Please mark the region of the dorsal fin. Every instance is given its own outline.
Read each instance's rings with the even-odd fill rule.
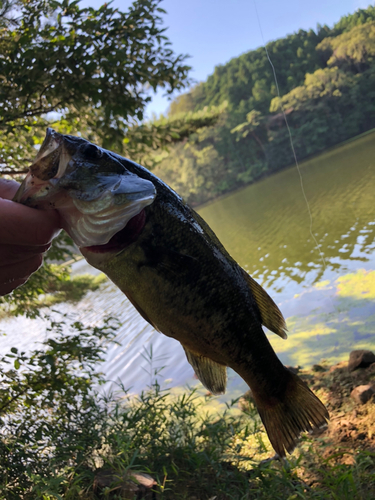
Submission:
[[[265,326],[270,330],[280,336],[281,338],[286,339],[287,335],[286,333],[287,329],[284,317],[276,304],[267,293],[247,272],[243,270],[244,276],[251,290],[260,312],[262,323]]]
[[[197,376],[206,389],[215,395],[224,394],[226,389],[227,375],[226,366],[219,364],[208,358],[198,354],[193,353],[184,347],[187,358],[194,370]]]

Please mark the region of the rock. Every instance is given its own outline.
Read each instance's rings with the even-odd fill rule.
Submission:
[[[329,373],[332,373],[337,372],[339,375],[345,371],[347,371],[347,363],[346,361],[342,361],[332,366],[328,369]]]
[[[155,498],[155,494],[152,490],[157,484],[155,480],[150,476],[146,474],[133,471],[128,471],[124,473],[118,473],[110,469],[98,469],[95,474],[95,478],[93,487],[95,492],[100,492],[108,488],[111,490],[108,498],[133,498],[151,500]]]
[[[355,350],[350,353],[348,365],[348,369],[350,372],[355,370],[359,368],[365,368],[369,367],[373,363],[375,363],[375,355],[372,351],[366,350]]]
[[[314,364],[312,367],[312,371],[315,372],[324,372],[328,370],[322,366],[318,364]]]
[[[374,388],[370,385],[362,385],[353,389],[350,395],[355,402],[359,404],[365,404],[372,396],[375,392]]]

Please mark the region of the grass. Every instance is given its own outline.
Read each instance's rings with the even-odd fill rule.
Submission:
[[[47,293],[43,299],[39,301],[42,306],[48,306],[63,302],[77,302],[81,300],[89,290],[94,291],[98,289],[102,283],[104,283],[107,279],[105,275],[102,273],[94,277],[92,274],[83,274],[74,276],[70,276],[66,279],[55,284],[51,288],[46,290]]]
[[[88,291],[95,291],[107,280],[106,276],[102,273],[96,276],[89,274],[84,274],[72,276],[70,267],[65,265],[53,264],[45,264],[42,268],[29,279],[28,286],[19,288],[14,291],[12,295],[0,297],[0,319],[12,316],[23,314],[29,317],[34,318],[38,316],[42,307],[47,307],[64,302],[77,302],[81,300]]]
[[[117,325],[108,322],[101,327],[87,328],[77,322],[71,326],[71,335],[66,336],[60,323],[51,324],[51,329],[61,334],[46,342],[44,347],[28,356],[13,349],[0,363],[0,417],[3,428],[0,437],[0,498],[5,500],[22,499],[62,499],[93,500],[105,498],[142,498],[131,493],[124,494],[126,482],[124,478],[135,472],[149,474],[155,481],[155,498],[166,500],[234,500],[257,499],[284,500],[301,499],[365,500],[375,497],[375,402],[371,401],[357,408],[349,397],[353,385],[375,382],[375,370],[371,368],[349,373],[343,363],[331,367],[323,365],[313,370],[302,370],[301,374],[327,404],[331,415],[331,422],[327,430],[303,437],[300,444],[288,461],[269,460],[273,453],[254,406],[250,400],[241,402],[242,412],[238,411],[238,401],[234,401],[219,413],[212,411],[211,398],[200,396],[196,390],[186,389],[183,394],[173,395],[171,391],[161,389],[156,379],[160,370],[154,370],[151,386],[138,396],[130,396],[124,388],[104,396],[93,388],[105,381],[97,370],[106,342],[116,331]],[[105,485],[99,478],[106,476]]]

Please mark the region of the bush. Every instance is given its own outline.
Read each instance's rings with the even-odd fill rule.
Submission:
[[[260,457],[270,456],[271,448],[262,440],[265,434],[251,402],[245,415],[233,410],[234,400],[220,415],[207,410],[203,399],[193,388],[173,397],[170,391],[161,389],[155,378],[161,369],[152,370],[152,350],[148,354],[151,370],[151,386],[138,396],[131,397],[124,388],[105,396],[99,390],[105,380],[97,370],[107,343],[113,339],[118,323],[113,319],[107,319],[102,326],[87,327],[79,323],[52,322],[48,329],[51,338],[39,349],[27,354],[14,349],[0,360],[0,490],[0,499],[91,500],[106,498],[120,498],[124,477],[132,471],[149,473],[156,479],[155,498],[163,500],[239,500],[262,499],[279,500],[304,498],[327,499],[357,499],[374,498],[375,455],[369,450],[340,449],[336,444],[306,437],[289,462],[270,460],[260,461]],[[106,485],[99,486],[99,477],[109,479]]]

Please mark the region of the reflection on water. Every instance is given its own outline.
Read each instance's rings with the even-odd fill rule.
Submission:
[[[295,168],[284,171],[202,208],[199,212],[211,226],[233,257],[264,286],[280,306],[287,320],[290,334],[287,343],[271,335],[271,340],[284,364],[310,365],[325,357],[336,359],[345,356],[352,347],[372,347],[375,340],[375,273],[368,272],[375,268],[375,208],[374,201],[375,173],[375,133],[316,157],[300,165],[313,219],[313,232],[319,244],[326,263],[325,268],[311,237],[309,216],[300,186],[298,173]],[[175,385],[193,383],[193,372],[179,343],[158,333],[140,317],[121,292],[108,281],[96,292],[90,292],[78,306],[63,304],[58,306],[58,310],[75,320],[98,324],[105,314],[118,316],[122,324],[117,337],[119,345],[110,344],[103,369],[107,378],[114,381],[120,379],[124,385],[138,392],[150,383],[150,365],[142,356],[152,343],[154,356],[152,369],[166,364],[163,374]],[[30,348],[45,338],[45,325],[42,321],[17,318],[1,321],[0,330],[8,334],[0,340],[0,353],[7,352],[11,346]],[[229,393],[231,397],[238,396],[246,387],[232,371],[229,375]],[[83,262],[76,264],[75,272],[88,272],[89,266]],[[346,294],[342,291],[344,282]]]
[[[280,301],[300,292],[300,287],[306,288],[323,279],[330,279],[355,269],[374,267],[375,234],[375,207],[374,200],[375,178],[375,133],[309,160],[301,165],[303,180],[313,219],[313,233],[319,244],[326,264],[326,270],[310,233],[310,220],[306,204],[301,190],[299,176],[295,167],[277,174],[224,199],[203,208],[200,213],[214,229],[219,238],[238,262]]]
[[[168,338],[155,331],[138,313],[123,294],[109,280],[101,286],[99,291],[89,292],[79,305],[67,304],[60,304],[54,308],[60,312],[49,312],[52,318],[57,321],[65,321],[68,325],[78,320],[91,325],[100,325],[104,316],[115,316],[122,324],[116,337],[117,343],[110,343],[106,353],[106,360],[100,368],[105,374],[107,380],[115,382],[121,381],[125,387],[135,392],[139,392],[151,383],[150,371],[165,365],[169,366],[163,372],[165,378],[172,379],[173,385],[183,385],[190,379],[192,383],[193,372],[186,360],[185,355],[179,343],[173,339]],[[0,354],[8,352],[13,346],[26,351],[35,347],[46,339],[46,322],[40,319],[33,320],[19,317],[0,321],[0,333],[7,332],[6,337],[0,337]],[[90,272],[91,268],[85,261],[81,261],[74,266],[79,268],[80,273]],[[152,363],[146,361],[142,355],[146,357],[151,345],[154,356]]]

